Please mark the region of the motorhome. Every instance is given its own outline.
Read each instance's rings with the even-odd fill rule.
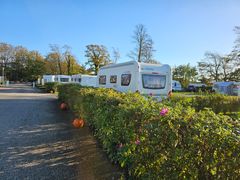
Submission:
[[[159,97],[164,96],[166,97],[172,90],[172,78],[171,69],[169,65],[152,64],[144,63],[139,63],[135,61],[128,62],[116,64],[111,64],[100,68],[98,75],[98,86],[101,87],[112,88],[118,91],[123,92],[138,92],[144,95],[150,95],[154,97]]]
[[[172,91],[182,91],[182,87],[180,82],[175,80],[172,80]]]
[[[83,86],[86,86],[97,87],[97,76],[90,75],[76,74],[77,75],[72,75],[71,80],[74,83],[78,83]]]

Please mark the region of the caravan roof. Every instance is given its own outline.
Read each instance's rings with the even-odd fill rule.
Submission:
[[[234,84],[236,82],[231,82],[233,81],[229,82],[215,82],[214,85],[223,86],[228,86]]]

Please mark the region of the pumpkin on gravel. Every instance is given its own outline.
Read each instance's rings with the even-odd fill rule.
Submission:
[[[67,108],[67,104],[63,102],[63,103],[60,104],[60,109],[62,110],[66,110]]]
[[[74,127],[79,128],[80,128],[84,126],[84,120],[82,119],[75,118],[77,119],[74,119],[73,123],[72,123]]]

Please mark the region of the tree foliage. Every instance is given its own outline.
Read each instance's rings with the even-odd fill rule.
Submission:
[[[87,64],[90,65],[91,70],[96,74],[97,74],[100,67],[109,64],[111,62],[110,59],[110,57],[106,47],[102,45],[91,44],[86,46],[87,50],[85,51],[85,55],[88,59]]]
[[[44,74],[68,74],[68,75],[81,73],[85,73],[86,71],[84,67],[78,64],[77,60],[73,55],[69,46],[64,46],[61,48],[57,45],[50,45],[51,51],[44,57],[37,51],[30,51],[26,48],[21,46],[17,46],[15,47],[9,44],[5,43],[0,43],[0,64],[5,67],[5,73],[6,79],[13,81],[35,81]],[[2,68],[0,68],[0,73],[2,74]]]
[[[190,82],[194,82],[196,78],[197,73],[198,75],[196,67],[191,67],[190,64],[186,64],[188,65],[180,65],[174,68],[173,71],[173,78],[174,80],[178,80],[182,85],[185,88],[187,88]]]

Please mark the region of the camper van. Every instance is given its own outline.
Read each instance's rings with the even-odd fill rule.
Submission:
[[[78,74],[76,75],[72,75],[71,80],[74,83],[78,83],[83,86],[86,86],[97,87],[97,76],[88,75]]]
[[[182,91],[182,87],[180,82],[175,80],[172,80],[172,91]]]
[[[123,63],[115,64],[111,64],[100,68],[98,75],[98,83],[99,87],[112,88],[118,91],[123,92],[138,92],[144,95],[150,95],[157,98],[163,96],[167,96],[172,90],[172,78],[171,69],[169,65],[152,64],[143,63],[139,63],[135,61],[131,61]]]

